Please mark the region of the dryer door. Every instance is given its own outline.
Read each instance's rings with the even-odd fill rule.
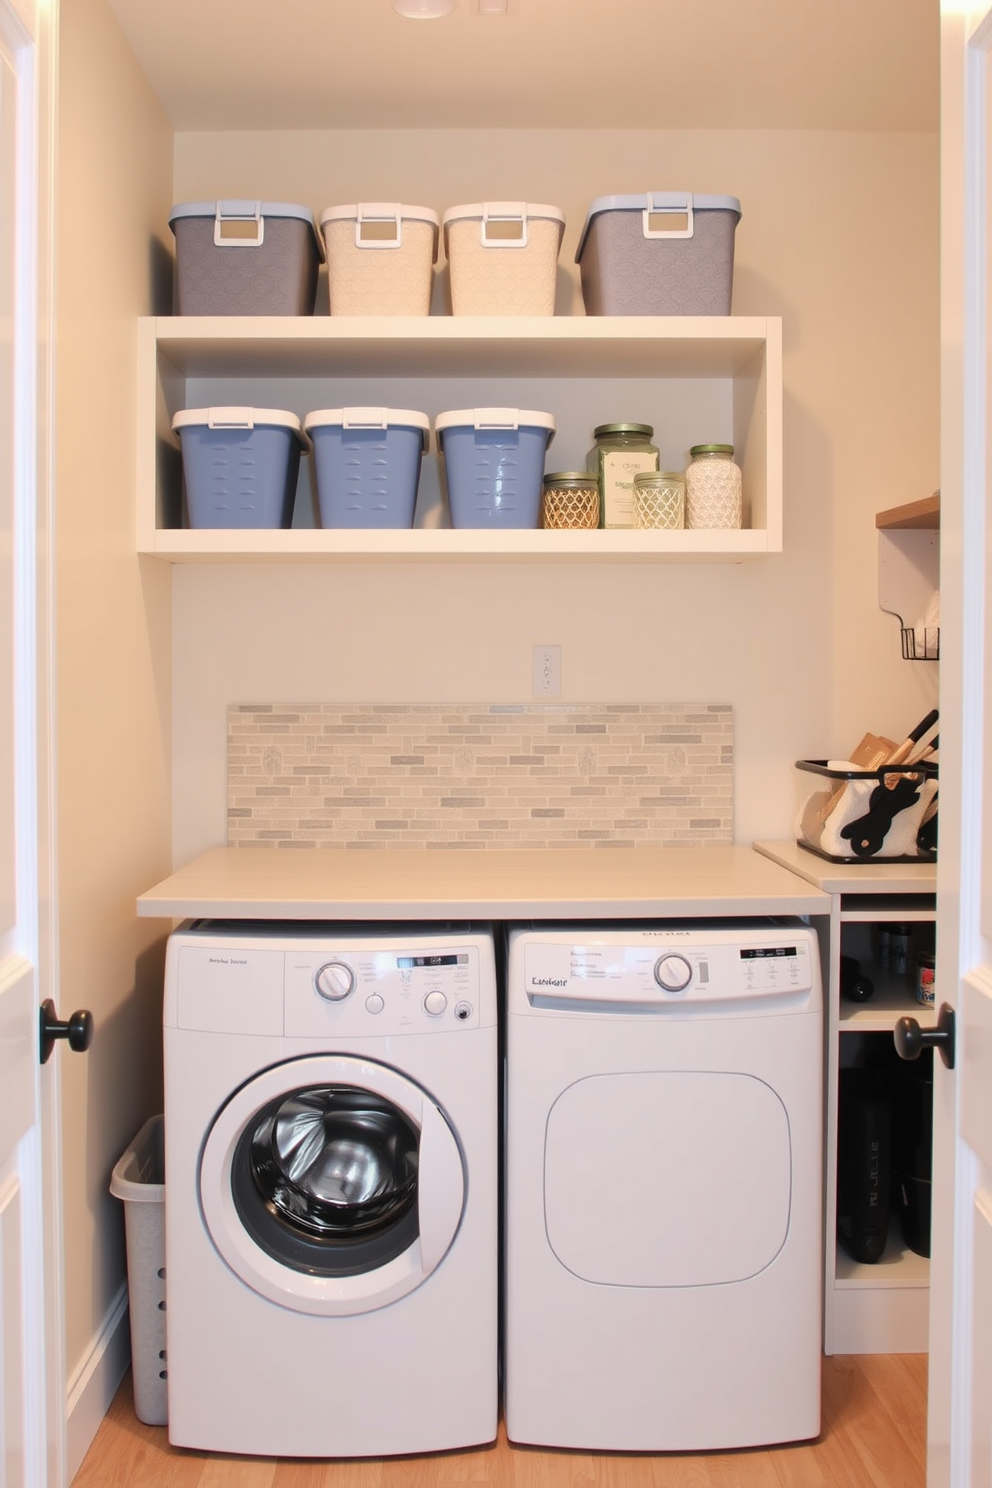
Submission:
[[[442,1261],[457,1232],[464,1206],[465,1174],[459,1144],[443,1113],[424,1090],[390,1067],[357,1057],[326,1055],[288,1061],[262,1072],[234,1093],[215,1118],[203,1148],[199,1177],[201,1207],[213,1242],[235,1274],[262,1296],[297,1311],[319,1315],[348,1315],[375,1310],[417,1288]]]

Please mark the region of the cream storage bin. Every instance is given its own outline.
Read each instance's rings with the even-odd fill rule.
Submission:
[[[490,202],[452,207],[442,217],[445,250],[449,264],[451,308],[454,315],[554,315],[557,265],[565,218],[554,206],[514,202]]]
[[[310,209],[295,204],[235,199],[175,204],[169,218],[176,242],[176,275],[178,310],[181,315],[312,315],[314,308],[319,266],[323,250]]]
[[[203,529],[287,528],[291,527],[301,453],[311,448],[297,416],[288,410],[242,407],[216,407],[179,411],[171,423],[180,440],[189,527]]]
[[[605,197],[592,201],[576,254],[587,315],[730,315],[731,306],[735,231],[742,212],[737,198],[678,192],[656,192],[639,195]]]
[[[796,835],[798,843],[830,861],[849,863],[879,861],[934,861],[936,852],[919,844],[931,840],[932,832],[922,832],[936,806],[938,767],[929,761],[905,765],[883,765],[874,770],[859,770],[846,761],[800,760],[796,761],[798,800]]]
[[[439,217],[428,208],[391,203],[363,203],[325,208],[320,217],[327,261],[329,307],[331,315],[428,315],[430,306],[434,264],[438,256]]]

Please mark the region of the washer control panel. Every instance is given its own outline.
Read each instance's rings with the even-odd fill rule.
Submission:
[[[805,927],[794,933],[777,927],[767,933],[742,936],[740,931],[709,931],[703,936],[691,930],[645,930],[632,939],[543,940],[537,932],[525,942],[523,961],[526,994],[533,1005],[625,1004],[636,1007],[703,1006],[721,1003],[796,997],[810,992],[820,972],[814,937]]]
[[[418,942],[368,938],[346,942],[317,936],[249,941],[247,937],[222,944],[178,931],[170,944],[175,1025],[196,1030],[296,1037],[451,1032],[495,1023],[494,966],[491,945],[483,940],[444,938]]]

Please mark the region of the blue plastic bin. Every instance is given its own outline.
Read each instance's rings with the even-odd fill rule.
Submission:
[[[423,454],[428,446],[430,421],[427,414],[404,409],[358,407],[312,411],[305,416],[304,429],[313,443],[318,503],[321,523],[324,528],[410,528],[413,522]]]
[[[296,415],[286,410],[237,407],[219,407],[179,411],[171,423],[180,440],[190,528],[218,529],[285,528],[291,526],[301,453],[310,447]]]
[[[435,422],[439,448],[443,458],[452,525],[457,528],[529,529],[539,527],[545,455],[555,431],[555,418],[549,413],[508,408],[489,408],[452,411],[439,414]]]

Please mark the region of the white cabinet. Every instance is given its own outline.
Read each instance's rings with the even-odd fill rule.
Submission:
[[[781,320],[776,317],[438,317],[417,318],[152,317],[139,322],[137,390],[138,465],[136,526],[138,551],[173,562],[381,559],[513,559],[738,561],[782,549],[782,385]],[[428,455],[421,487],[436,494],[414,529],[348,531],[308,525],[273,531],[190,530],[182,526],[181,471],[170,420],[179,408],[220,405],[281,407],[302,414],[316,408],[362,405],[415,408],[432,416],[449,408],[507,406],[544,409],[555,415],[559,430],[548,454],[548,469],[575,468],[591,445],[594,423],[651,416],[663,461],[683,466],[689,443],[715,440],[732,443],[743,472],[746,526],[740,531],[487,531],[448,528],[437,490],[436,455]]]
[[[829,1353],[925,1352],[928,1339],[929,1261],[903,1243],[899,1222],[894,1217],[884,1254],[880,1262],[856,1263],[837,1239],[838,1099],[841,1069],[857,1062],[864,1055],[866,1038],[890,1043],[897,1019],[908,1013],[926,1027],[936,1025],[936,1010],[922,1009],[916,1001],[914,977],[885,974],[874,961],[878,925],[897,921],[908,925],[916,948],[932,947],[936,915],[936,864],[831,864],[793,843],[754,843],[755,849],[832,895],[830,922],[820,922],[825,1001],[824,1352]],[[840,955],[853,956],[875,984],[872,998],[862,1004],[845,1001],[840,992]]]

